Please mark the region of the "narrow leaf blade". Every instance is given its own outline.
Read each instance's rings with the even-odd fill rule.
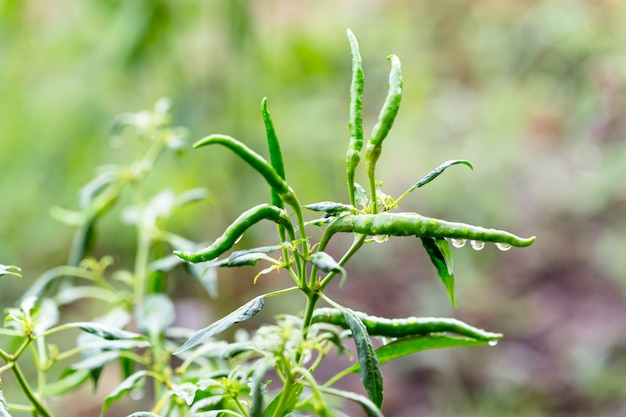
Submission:
[[[470,337],[438,334],[423,336],[412,336],[395,340],[377,349],[376,354],[381,365],[396,359],[422,351],[458,347],[483,345],[490,343],[486,340],[475,339]],[[359,372],[360,366],[356,362],[348,371],[354,373]]]
[[[334,215],[345,212],[358,213],[357,209],[353,206],[348,204],[332,202],[333,201],[324,201],[303,206],[303,208],[313,211],[320,212],[324,212],[330,215]]]
[[[367,415],[369,417],[384,417],[378,406],[377,406],[368,398],[356,393],[348,391],[340,390],[328,387],[319,387],[322,392],[344,398],[355,402],[361,406]]]
[[[370,400],[380,409],[383,401],[383,379],[376,353],[372,344],[366,328],[355,312],[346,308],[343,312],[346,322],[351,331],[355,343],[360,366],[360,378],[362,382]]]
[[[264,296],[258,296],[252,300],[226,316],[203,329],[197,332],[173,353],[176,355],[182,353],[197,345],[202,343],[211,337],[226,330],[235,324],[249,319],[256,315],[262,308],[264,304]]]
[[[142,370],[135,373],[120,383],[104,400],[103,407],[101,412],[101,416],[105,415],[106,410],[108,410],[111,405],[120,399],[133,389],[140,380],[145,377],[147,371]]]
[[[140,339],[144,337],[139,334],[119,329],[101,324],[88,322],[67,323],[66,326],[78,328],[86,332],[107,340],[121,340]]]
[[[317,252],[312,255],[310,259],[312,264],[316,266],[321,270],[325,272],[334,272],[342,275],[342,282],[344,281],[346,276],[346,272],[344,268],[331,256],[325,252]]]
[[[303,388],[303,384],[293,384],[295,385],[290,392],[290,395],[283,405],[283,409],[290,410],[294,408],[298,401],[302,392]],[[263,411],[262,417],[270,417],[275,415],[278,408],[282,401],[282,397],[285,395],[285,391],[283,390],[268,404],[267,408]]]
[[[452,306],[456,308],[455,289],[455,281],[453,271],[453,261],[452,252],[446,239],[442,238],[420,237],[423,245],[437,271],[439,276],[443,283],[448,293]]]
[[[473,169],[472,165],[469,161],[463,160],[450,160],[443,163],[439,166],[430,172],[419,181],[410,188],[411,191],[422,186],[427,184],[432,181],[440,175],[449,167],[455,165],[462,164],[467,166],[471,169]]]

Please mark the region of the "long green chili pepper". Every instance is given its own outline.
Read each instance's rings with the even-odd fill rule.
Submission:
[[[366,147],[366,165],[374,213],[378,212],[376,197],[376,191],[375,166],[382,150],[382,145],[383,141],[387,136],[394,122],[397,115],[402,97],[403,86],[400,61],[398,57],[391,54],[388,58],[391,62],[391,67],[388,86],[388,94],[382,108],[377,122],[372,131],[370,138]]]
[[[215,144],[219,144],[227,147],[239,156],[262,175],[271,188],[275,190],[278,195],[282,200],[291,204],[295,204],[295,195],[292,189],[273,167],[261,156],[241,142],[227,135],[213,134],[200,140],[193,145],[194,149],[209,145]]]
[[[174,251],[174,254],[184,260],[193,263],[206,262],[214,259],[232,247],[243,233],[253,225],[262,220],[267,219],[287,228],[292,237],[294,233],[293,226],[289,217],[285,211],[275,206],[265,204],[261,204],[250,209],[241,214],[225,231],[222,235],[206,248],[196,252],[188,251]]]
[[[346,156],[346,170],[350,203],[352,206],[356,206],[354,188],[355,170],[360,161],[360,154],[363,144],[363,103],[364,75],[362,67],[362,63],[357,40],[353,33],[348,28],[347,33],[350,45],[352,57],[352,79],[350,89],[349,124],[350,138],[349,147]]]
[[[377,214],[348,215],[337,218],[329,225],[319,249],[323,250],[330,237],[337,232],[352,232],[372,236],[380,235],[399,236],[410,236],[440,238],[469,239],[473,240],[506,244],[518,247],[525,247],[530,245],[536,240],[535,236],[528,238],[522,238],[505,231],[480,227],[457,222],[452,222],[431,218],[414,213],[381,213]]]
[[[411,317],[399,319],[395,318],[393,319],[371,316],[361,312],[354,312],[357,316],[364,324],[370,336],[393,337],[403,337],[419,335],[426,335],[434,333],[453,333],[464,336],[483,341],[491,341],[501,339],[503,334],[489,332],[469,325],[461,321],[450,318],[425,318]],[[312,323],[330,323],[339,326],[344,329],[349,329],[344,316],[343,312],[335,308],[319,308],[315,312],[312,318]]]
[[[262,103],[262,114],[266,131],[266,135],[270,158],[271,165],[281,179],[285,180],[285,174],[282,154],[279,141],[277,137],[272,119],[267,106],[267,98],[263,98]],[[275,189],[271,188],[271,198],[272,204],[283,209],[284,205],[283,202]]]

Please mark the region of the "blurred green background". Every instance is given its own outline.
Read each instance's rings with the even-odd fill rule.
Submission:
[[[350,65],[346,28],[351,28],[360,41],[366,79],[365,98],[366,135],[373,124],[386,93],[388,53],[399,55],[403,65],[405,93],[398,120],[385,144],[378,171],[387,193],[396,196],[444,160],[462,158],[474,163],[474,172],[457,167],[405,200],[401,210],[504,229],[539,238],[531,248],[501,252],[490,246],[477,253],[468,247],[455,250],[459,308],[452,310],[442,287],[416,240],[399,240],[367,247],[353,261],[346,286],[332,292],[342,302],[378,315],[454,316],[506,335],[498,347],[472,348],[420,354],[386,366],[386,416],[626,416],[626,122],[626,3],[617,0],[347,1],[113,1],[0,1],[0,263],[21,265],[25,282],[2,279],[1,307],[10,305],[23,287],[48,268],[64,263],[73,231],[49,218],[50,206],[77,207],[77,190],[91,178],[97,165],[123,161],[127,151],[111,147],[110,130],[117,114],[149,108],[163,95],[172,100],[175,125],[186,126],[192,140],[217,132],[233,135],[259,150],[265,149],[259,101],[266,95],[284,150],[288,178],[304,204],[325,200],[346,201],[344,170]],[[225,150],[188,152],[183,158],[166,158],[151,180],[151,187],[179,189],[207,186],[211,201],[187,213],[175,226],[180,233],[200,241],[216,235],[241,211],[269,198],[264,182]],[[263,290],[252,285],[253,272],[242,270],[238,279],[220,278],[221,298],[214,310],[224,312]],[[114,253],[119,264],[132,259],[132,232],[112,226],[102,232],[99,254]],[[176,289],[183,301],[190,297],[182,280]],[[262,237],[260,231],[247,236],[250,241]]]

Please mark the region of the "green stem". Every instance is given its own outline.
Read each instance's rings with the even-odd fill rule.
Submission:
[[[24,393],[34,407],[37,412],[43,417],[53,417],[52,413],[40,400],[34,393],[25,378],[18,364],[14,362],[13,365],[12,370],[15,378]]]
[[[302,341],[296,355],[296,362],[300,362],[302,351],[301,353],[302,346],[305,342],[307,340],[309,328],[311,323],[316,304],[319,298],[320,294],[317,292],[313,292],[308,294],[307,295],[307,302],[302,324]]]

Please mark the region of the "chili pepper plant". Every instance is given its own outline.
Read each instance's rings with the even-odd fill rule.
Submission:
[[[78,228],[67,266],[56,267],[37,279],[15,307],[7,309],[1,337],[8,340],[0,350],[0,378],[10,373],[24,394],[24,405],[0,395],[0,417],[23,411],[46,417],[54,415],[51,406],[60,397],[90,382],[97,383],[104,367],[118,364],[123,380],[103,401],[102,416],[117,401],[137,390],[151,390],[149,411],[134,412],[131,416],[250,416],[343,415],[333,397],[358,403],[368,416],[382,416],[383,386],[382,364],[426,349],[495,344],[503,335],[481,329],[452,318],[380,318],[336,302],[326,291],[330,282],[347,280],[346,263],[365,245],[398,237],[413,237],[420,240],[446,290],[452,305],[456,305],[452,247],[462,247],[467,240],[478,250],[491,241],[501,250],[531,245],[536,238],[520,238],[508,232],[397,211],[402,199],[456,165],[473,166],[466,160],[447,160],[394,199],[383,192],[375,170],[401,102],[403,86],[400,60],[394,54],[388,57],[391,65],[387,97],[366,143],[363,126],[363,68],[356,37],[348,30],[352,61],[349,114],[349,140],[346,158],[347,201],[343,202],[326,201],[303,205],[286,178],[280,146],[266,100],[262,101],[261,112],[266,132],[269,160],[240,141],[227,135],[213,134],[198,141],[193,148],[226,147],[253,169],[269,184],[269,201],[246,210],[209,244],[197,244],[167,230],[167,221],[179,207],[203,199],[206,193],[198,188],[177,196],[167,190],[147,200],[141,186],[161,153],[182,148],[183,130],[169,126],[165,103],[159,102],[153,111],[125,116],[124,123],[133,126],[147,144],[146,154],[128,166],[107,166],[81,190],[81,211],[54,210],[56,217]],[[181,264],[214,295],[216,270],[261,264],[268,264],[255,277],[284,270],[293,282],[289,287],[259,295],[229,314],[199,330],[174,327],[175,303],[166,293],[168,273]],[[136,257],[133,269],[111,271],[111,257],[90,258],[96,225],[126,190],[131,190],[135,205],[124,216],[136,229]],[[275,322],[262,325],[254,332],[233,342],[218,338],[223,331],[258,314],[269,297],[285,297],[292,293],[302,294],[304,302],[301,311],[285,311]],[[100,301],[106,314],[87,321],[62,323],[61,314],[65,305],[87,299]],[[261,221],[276,224],[276,236],[262,247],[231,251],[243,233]],[[320,380],[316,372],[328,355],[349,351],[347,340],[354,342],[356,361],[327,380]],[[332,257],[326,249],[336,234],[351,234],[354,240],[341,256]],[[365,394],[337,389],[334,383],[352,372],[359,375]],[[81,331],[74,346],[62,350],[51,341],[61,333]],[[30,381],[21,370],[29,356],[37,377]],[[363,164],[368,183],[364,187],[355,182],[355,173]],[[1,266],[0,275],[20,275],[17,266]],[[310,230],[320,230],[322,239],[314,243]],[[63,369],[51,379],[53,367]]]

